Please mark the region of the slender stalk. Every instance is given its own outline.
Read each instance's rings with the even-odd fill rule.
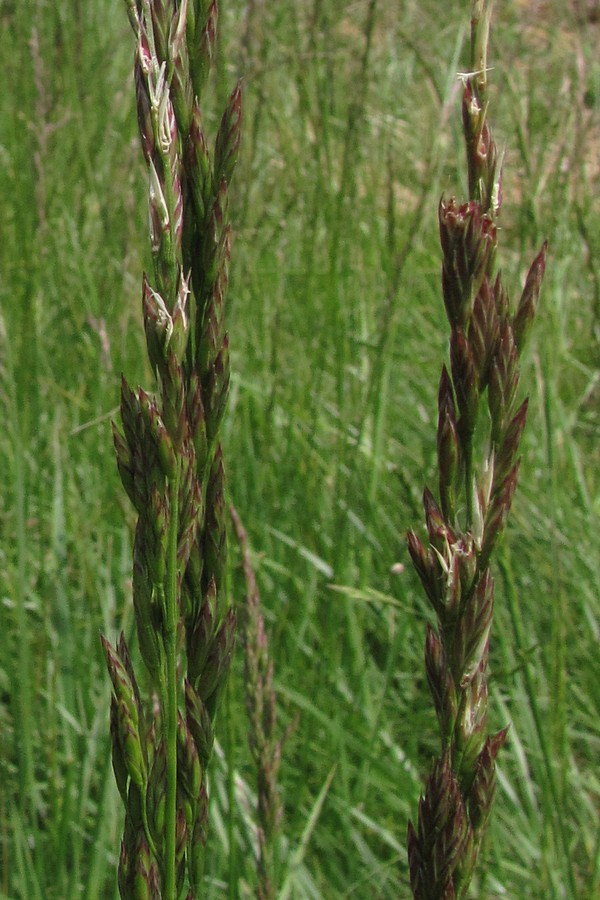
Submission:
[[[257,861],[257,897],[261,900],[275,900],[280,887],[279,843],[283,813],[278,782],[278,777],[283,744],[291,728],[280,737],[277,736],[276,694],[273,684],[273,663],[269,656],[269,650],[259,592],[251,560],[246,531],[237,511],[231,505],[230,513],[241,552],[246,588],[246,599],[243,629],[246,691],[246,703],[249,725],[248,739],[257,775],[258,854]]]
[[[177,716],[178,708],[176,635],[178,614],[177,567],[177,553],[179,521],[178,498],[181,466],[178,461],[174,478],[169,481],[169,495],[171,499],[171,516],[169,530],[167,564],[167,584],[165,624],[166,688],[163,700],[167,767],[166,774],[165,843],[165,900],[176,900],[176,885],[175,880],[176,868],[177,758]]]
[[[18,650],[18,670],[19,674],[16,693],[19,709],[17,720],[20,728],[20,751],[18,755],[22,809],[27,818],[32,809],[34,801],[34,788],[33,745],[31,701],[31,657],[26,608],[26,571],[25,486],[25,476],[20,435],[16,432],[14,444],[14,473],[17,549],[17,584],[16,597],[17,628],[20,638],[17,642]],[[14,428],[18,430],[18,419],[16,415]]]
[[[6,358],[4,364],[9,400],[11,406],[13,466],[16,546],[17,561],[15,593],[16,601],[17,653],[16,677],[13,695],[16,701],[16,711],[15,722],[19,723],[19,748],[18,759],[20,799],[24,828],[30,820],[34,807],[35,786],[31,697],[31,642],[28,635],[29,628],[26,608],[27,560],[26,515],[26,475],[23,454],[24,443],[21,432],[21,417],[10,342],[6,337],[4,322],[0,319],[0,350]]]
[[[331,273],[336,275],[339,259],[339,246],[345,219],[343,210],[345,203],[353,201],[355,150],[356,135],[359,131],[364,112],[365,101],[369,82],[368,74],[372,47],[372,40],[377,9],[377,0],[369,0],[364,29],[364,47],[356,78],[357,92],[351,97],[348,108],[343,146],[340,183],[336,199],[336,209],[331,229],[332,238],[329,256]]]

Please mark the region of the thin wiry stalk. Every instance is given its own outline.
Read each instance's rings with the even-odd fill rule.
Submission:
[[[12,442],[12,461],[14,493],[16,546],[15,607],[15,625],[20,638],[16,643],[15,680],[14,684],[15,718],[19,728],[18,741],[19,750],[18,761],[20,809],[24,824],[27,828],[35,815],[35,763],[32,704],[32,659],[27,610],[27,544],[26,533],[27,499],[26,470],[22,449],[24,445],[21,430],[21,418],[19,412],[19,401],[10,342],[7,336],[4,321],[0,316],[0,384],[6,396],[7,418],[12,424],[10,431]]]
[[[274,900],[279,890],[279,871],[278,848],[283,812],[278,783],[282,747],[289,731],[281,737],[277,736],[276,694],[273,684],[273,663],[269,656],[269,650],[258,588],[249,552],[247,535],[238,513],[232,505],[230,512],[242,554],[242,562],[246,584],[246,600],[243,631],[246,691],[246,704],[249,722],[249,743],[257,774],[258,825],[257,894],[259,900]]]
[[[142,303],[148,355],[158,382],[155,397],[121,382],[121,429],[113,428],[120,478],[138,514],[133,561],[133,599],[140,651],[153,689],[148,699],[141,696],[130,653],[122,634],[115,649],[102,639],[113,688],[111,723],[114,771],[126,812],[119,867],[121,897],[201,897],[208,814],[206,771],[212,750],[214,719],[229,667],[236,623],[224,595],[225,538],[224,471],[219,433],[229,386],[228,336],[223,325],[229,254],[228,188],[238,154],[241,113],[240,86],[232,92],[217,133],[214,151],[209,152],[200,107],[214,53],[218,18],[217,0],[125,0],[136,39],[135,84],[141,145],[149,176],[149,214],[153,277],[143,276]]]
[[[463,123],[468,168],[469,200],[464,204],[442,199],[439,210],[440,236],[443,254],[442,291],[450,329],[450,367],[443,366],[439,389],[437,445],[439,503],[427,488],[423,498],[429,546],[425,546],[413,530],[408,533],[408,550],[436,617],[435,626],[428,625],[425,646],[426,673],[440,727],[441,748],[419,805],[418,825],[408,825],[408,853],[412,891],[416,900],[446,900],[466,896],[490,815],[495,789],[495,759],[506,739],[507,728],[488,736],[488,652],[494,600],[494,585],[489,563],[495,545],[506,524],[518,478],[518,452],[527,414],[527,400],[518,403],[519,359],[533,321],[545,266],[546,244],[532,263],[517,309],[513,314],[501,277],[495,274],[497,224],[501,203],[501,168],[488,120],[487,79],[487,52],[492,2],[477,0],[472,5],[471,70],[464,78]]]

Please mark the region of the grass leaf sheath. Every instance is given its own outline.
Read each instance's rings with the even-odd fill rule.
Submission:
[[[240,136],[241,100],[239,86],[232,92],[216,136],[214,154],[209,151],[200,109],[215,46],[218,15],[218,3],[201,0],[127,0],[128,15],[136,37],[135,82],[140,139],[149,177],[148,200],[153,273],[143,277],[142,302],[147,351],[158,383],[154,395],[121,382],[121,429],[113,427],[118,467],[123,484],[138,514],[133,559],[133,599],[140,651],[151,685],[150,697],[142,696],[124,635],[114,648],[103,636],[102,641],[112,685],[111,730],[114,774],[126,810],[119,865],[119,888],[122,897],[201,897],[207,825],[206,769],[212,750],[215,712],[229,670],[236,621],[224,597],[225,533],[224,470],[219,434],[229,386],[228,338],[224,326],[224,298],[227,285],[230,238],[228,187],[236,162]]]
[[[416,900],[437,900],[466,896],[495,795],[495,758],[506,740],[507,728],[492,735],[486,733],[488,709],[488,649],[494,602],[494,584],[488,563],[497,540],[505,526],[516,487],[519,468],[518,450],[527,415],[527,400],[518,403],[519,358],[533,319],[545,266],[545,244],[531,266],[519,304],[513,313],[500,275],[495,275],[497,224],[501,202],[501,172],[488,118],[487,81],[487,48],[492,2],[477,0],[473,3],[470,74],[465,75],[462,108],[470,197],[464,204],[442,198],[438,212],[442,253],[442,292],[450,330],[450,366],[442,369],[438,399],[437,457],[439,480],[439,503],[428,488],[423,494],[428,546],[411,530],[408,535],[409,552],[434,613],[437,624],[428,626],[425,644],[426,673],[439,724],[442,745],[419,805],[418,823],[408,825],[408,854],[412,891]]]

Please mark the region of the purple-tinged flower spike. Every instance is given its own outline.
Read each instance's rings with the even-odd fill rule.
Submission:
[[[533,262],[514,318],[500,275],[494,273],[498,234],[497,223],[501,202],[501,172],[488,118],[487,91],[487,45],[491,6],[490,0],[473,0],[471,73],[466,77],[462,111],[471,198],[464,204],[442,200],[439,207],[443,297],[450,328],[450,367],[443,366],[438,396],[437,452],[440,504],[427,489],[423,494],[428,546],[411,530],[407,533],[410,557],[435,614],[436,624],[428,626],[425,644],[425,668],[440,731],[441,749],[419,807],[418,827],[409,824],[408,850],[413,896],[425,900],[466,896],[493,802],[495,758],[506,737],[506,729],[491,737],[487,736],[488,696],[488,657],[494,606],[494,587],[488,561],[506,525],[518,479],[520,443],[527,417],[527,400],[519,402],[519,357],[532,325],[545,266],[546,244]]]
[[[113,691],[111,730],[115,776],[125,808],[125,825],[119,869],[119,887],[123,898],[200,896],[208,810],[205,774],[214,739],[214,718],[230,664],[236,623],[224,588],[225,543],[224,470],[219,436],[229,387],[229,348],[224,316],[230,246],[228,190],[239,148],[242,99],[238,85],[231,94],[213,142],[208,141],[202,125],[202,95],[214,53],[218,15],[217,0],[125,0],[136,43],[134,68],[137,114],[143,158],[148,171],[149,232],[154,271],[142,281],[142,306],[148,356],[157,381],[154,394],[131,388],[123,377],[121,389],[121,428],[112,427],[119,475],[138,515],[134,544],[133,601],[140,651],[156,699],[142,706],[128,650],[122,640],[115,651],[103,640]]]

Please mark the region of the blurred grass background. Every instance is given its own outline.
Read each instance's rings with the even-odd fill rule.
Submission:
[[[213,125],[237,76],[244,78],[246,124],[231,204],[235,228],[228,312],[234,376],[225,434],[230,494],[249,532],[274,655],[282,728],[299,713],[300,723],[285,747],[282,771],[287,898],[409,897],[404,836],[438,740],[422,662],[427,605],[410,568],[393,575],[392,565],[407,562],[404,533],[420,522],[423,484],[435,482],[436,392],[448,337],[439,285],[437,206],[441,193],[465,195],[458,73],[468,60],[469,0],[296,0],[221,0],[221,42],[208,125]],[[0,893],[1,898],[113,898],[122,811],[109,765],[108,690],[98,633],[131,632],[130,565],[133,514],[116,475],[109,424],[117,409],[120,371],[133,383],[152,384],[143,349],[140,290],[147,240],[144,173],[137,139],[131,68],[133,44],[123,4],[115,0],[0,0],[0,306],[2,313],[0,410]],[[519,489],[496,565],[496,614],[492,640],[491,727],[511,723],[508,747],[501,754],[495,814],[472,897],[596,898],[600,890],[599,769],[600,733],[599,372],[600,350],[600,10],[597,2],[504,0],[496,5],[491,47],[492,125],[506,159],[501,264],[515,298],[542,238],[550,239],[549,261],[539,314],[521,381],[531,395]],[[215,756],[207,897],[253,897],[252,771],[247,746],[240,653],[217,731],[223,752]],[[243,597],[237,549],[231,544],[231,586],[237,601]]]

